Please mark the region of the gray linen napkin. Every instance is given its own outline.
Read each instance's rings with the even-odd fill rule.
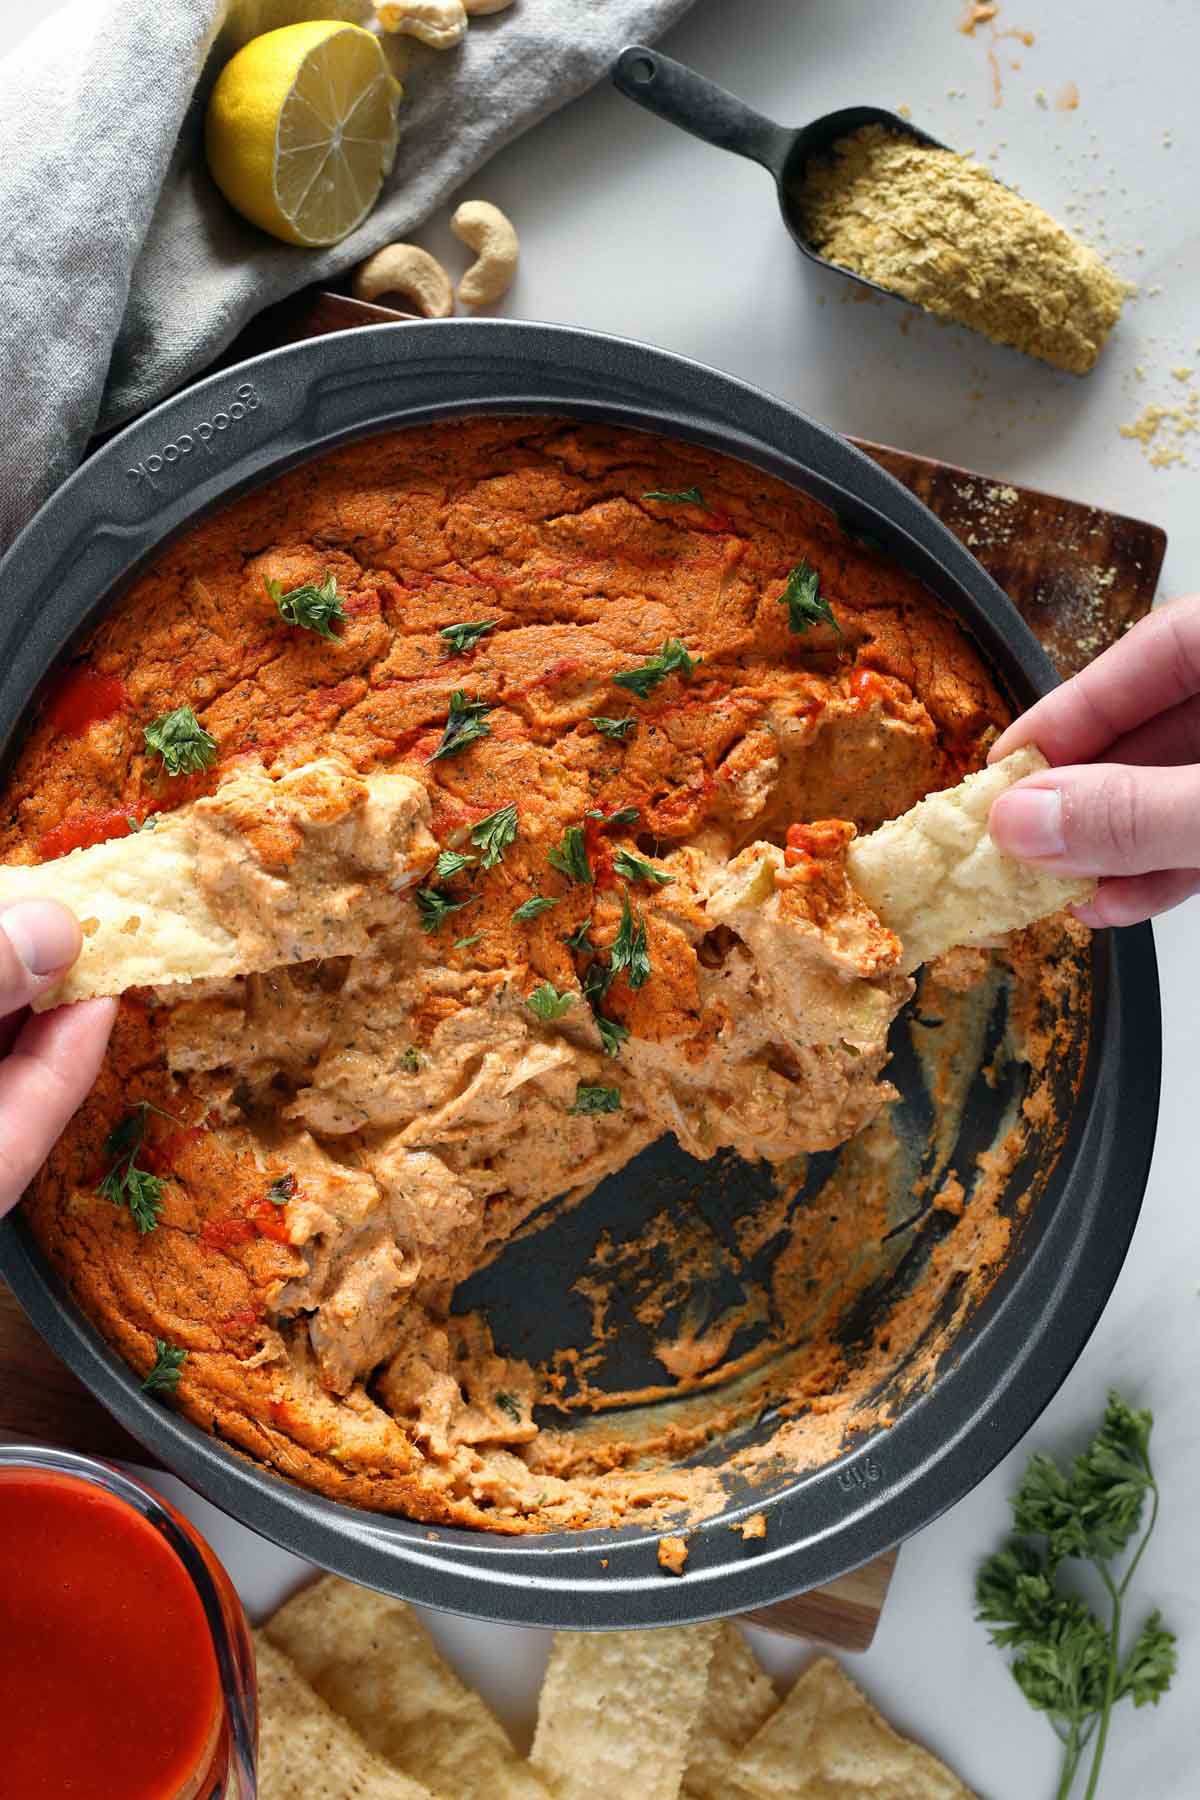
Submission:
[[[367,18],[367,0],[73,0],[0,63],[0,385],[6,416],[0,443],[0,549],[4,548],[45,497],[76,465],[92,432],[123,422],[171,391],[212,361],[257,310],[312,282],[331,278],[384,243],[407,236],[498,148],[601,78],[623,43],[655,36],[686,11],[691,0],[519,0],[503,13],[473,18],[466,42],[457,51],[433,52],[407,38],[385,40],[405,90],[400,156],[378,208],[350,238],[330,250],[304,251],[276,243],[231,212],[208,177],[201,149],[202,110],[212,79],[229,54],[258,32],[307,17]]]

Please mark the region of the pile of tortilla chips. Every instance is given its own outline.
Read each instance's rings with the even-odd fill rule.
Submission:
[[[257,1634],[261,1719],[260,1800],[684,1800],[972,1800],[967,1790],[935,1757],[894,1732],[829,1657],[820,1657],[799,1677],[782,1703],[736,1625],[725,1623],[634,1632],[556,1635],[541,1695],[535,1740],[526,1760],[485,1705],[445,1664],[415,1613],[404,1604],[330,1577],[296,1594]]]

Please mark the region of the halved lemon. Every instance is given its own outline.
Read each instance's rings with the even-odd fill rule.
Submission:
[[[368,216],[394,163],[398,141],[397,110],[402,91],[389,72],[378,38],[356,25],[318,20],[269,31],[246,44],[224,67],[211,94],[206,121],[206,152],[210,171],[225,197],[248,220],[280,239],[298,246],[336,244]]]

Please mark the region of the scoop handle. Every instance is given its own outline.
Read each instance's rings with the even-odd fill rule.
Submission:
[[[620,92],[643,107],[720,149],[728,150],[760,163],[779,179],[796,135],[745,105],[740,99],[686,66],[646,46],[633,45],[623,49],[614,66],[611,80]]]

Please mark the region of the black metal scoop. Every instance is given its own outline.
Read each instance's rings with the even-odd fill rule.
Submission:
[[[890,298],[906,298],[820,255],[804,235],[801,224],[800,197],[808,161],[828,153],[836,141],[865,126],[874,125],[941,149],[948,146],[895,114],[879,107],[859,106],[834,111],[800,128],[786,128],[759,114],[735,96],[684,65],[649,48],[637,45],[624,49],[613,68],[613,83],[624,96],[711,144],[761,163],[775,177],[782,219],[800,251],[813,262]]]

